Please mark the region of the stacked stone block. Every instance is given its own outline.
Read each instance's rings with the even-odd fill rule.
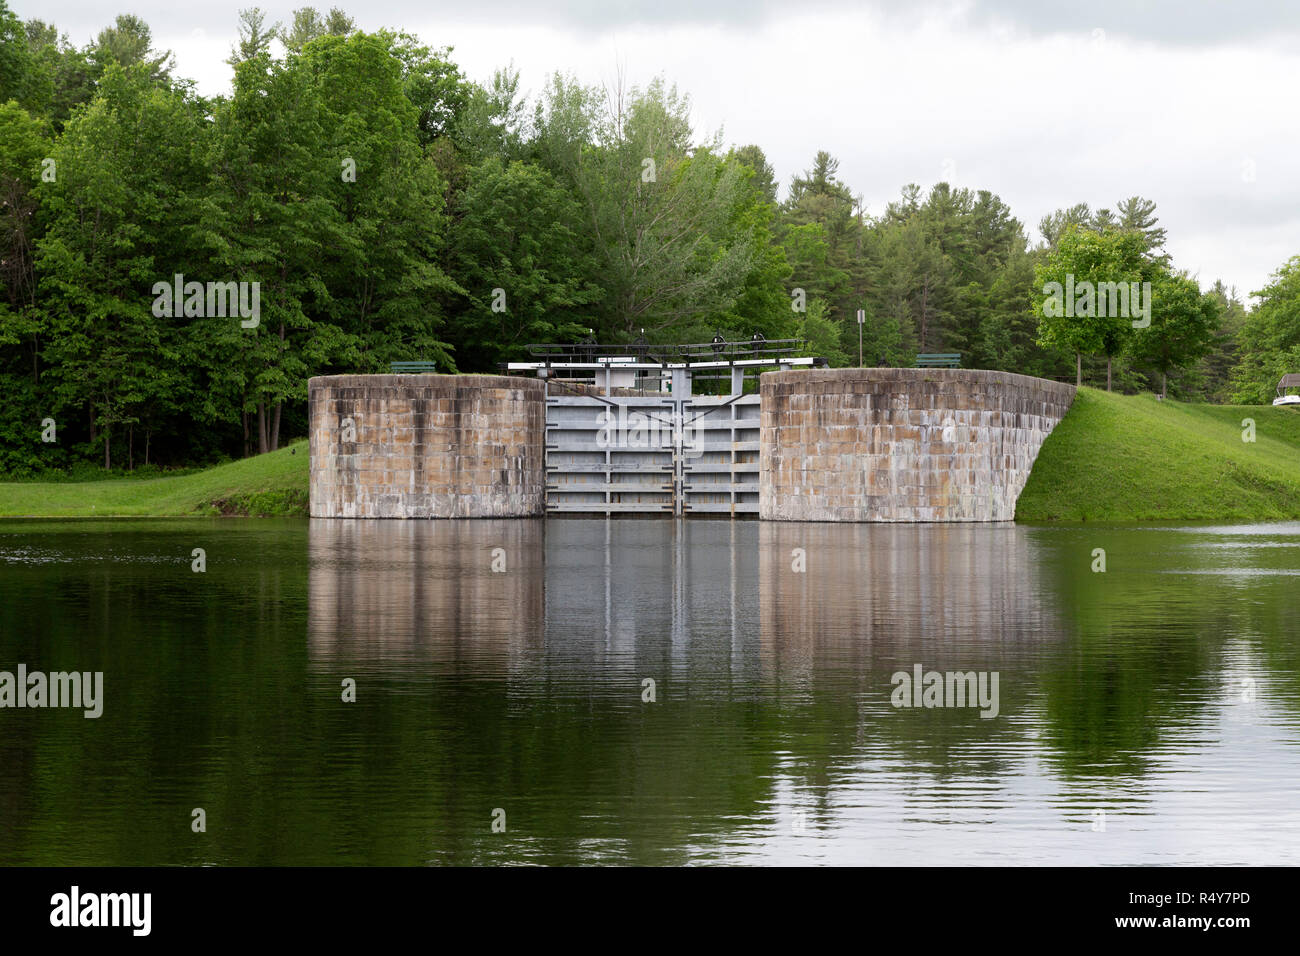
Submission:
[[[342,375],[311,378],[308,388],[310,424],[310,512],[312,517],[387,518],[516,517],[544,514],[546,492],[544,446],[545,424],[544,384],[538,380],[492,375]]]
[[[1073,386],[1011,373],[957,369],[822,369],[773,372],[761,375],[760,517],[771,520],[921,522],[1013,520],[1016,504],[1043,441],[1068,410],[1076,393]]]

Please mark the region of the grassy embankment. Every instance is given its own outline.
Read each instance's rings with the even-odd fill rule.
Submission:
[[[0,517],[78,517],[232,515],[278,516],[306,516],[308,504],[308,443],[303,439],[281,450],[187,474],[155,478],[123,478],[86,482],[20,482],[0,483]]]
[[[1300,518],[1300,409],[1265,406],[1214,406],[1157,400],[1151,395],[1123,396],[1088,388],[1081,389],[1071,410],[1044,444],[1017,507],[1017,521],[1103,521],[1166,520],[1255,521]],[[1255,442],[1243,441],[1243,419],[1254,419]]]
[[[1287,408],[1195,405],[1082,389],[1067,417],[1045,442],[1017,508],[1018,521],[1110,521],[1163,520],[1257,521],[1300,518],[1300,410]],[[74,517],[79,516],[306,515],[307,509],[308,448],[304,440],[279,451],[189,474],[149,479],[117,479],[95,482],[0,482],[0,516]],[[1243,442],[1242,419],[1255,420],[1256,442]]]

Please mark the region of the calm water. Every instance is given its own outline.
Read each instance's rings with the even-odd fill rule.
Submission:
[[[331,522],[215,521],[0,522],[0,669],[104,671],[104,716],[88,721],[79,710],[0,709],[0,864],[842,863],[847,864],[1300,863],[1300,524],[1216,527],[870,526],[694,521]],[[998,673],[999,715],[987,720],[968,707],[894,708],[891,676],[927,670]],[[191,832],[192,809],[206,810],[207,833]],[[191,570],[193,548],[206,550],[206,573]],[[1105,549],[1106,573],[1093,573],[1096,548]],[[356,702],[342,701],[344,681],[356,681]],[[506,833],[491,831],[495,810],[504,810]]]

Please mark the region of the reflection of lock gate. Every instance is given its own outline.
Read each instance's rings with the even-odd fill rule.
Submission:
[[[551,386],[546,401],[547,511],[569,513],[758,514],[759,395],[755,394],[727,397],[693,396],[677,400],[669,395],[611,396],[580,395]]]

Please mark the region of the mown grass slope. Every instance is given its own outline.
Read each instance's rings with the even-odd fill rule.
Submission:
[[[0,517],[173,516],[230,514],[265,516],[304,515],[308,513],[308,446],[305,439],[277,451],[183,475],[143,479],[124,478],[87,482],[20,482],[0,483]]]
[[[1151,395],[1124,396],[1088,388],[1081,389],[1071,410],[1045,442],[1017,506],[1017,521],[1250,520],[1300,519],[1300,409],[1265,406],[1215,406],[1155,400]],[[1255,442],[1243,441],[1244,419],[1253,419]]]

